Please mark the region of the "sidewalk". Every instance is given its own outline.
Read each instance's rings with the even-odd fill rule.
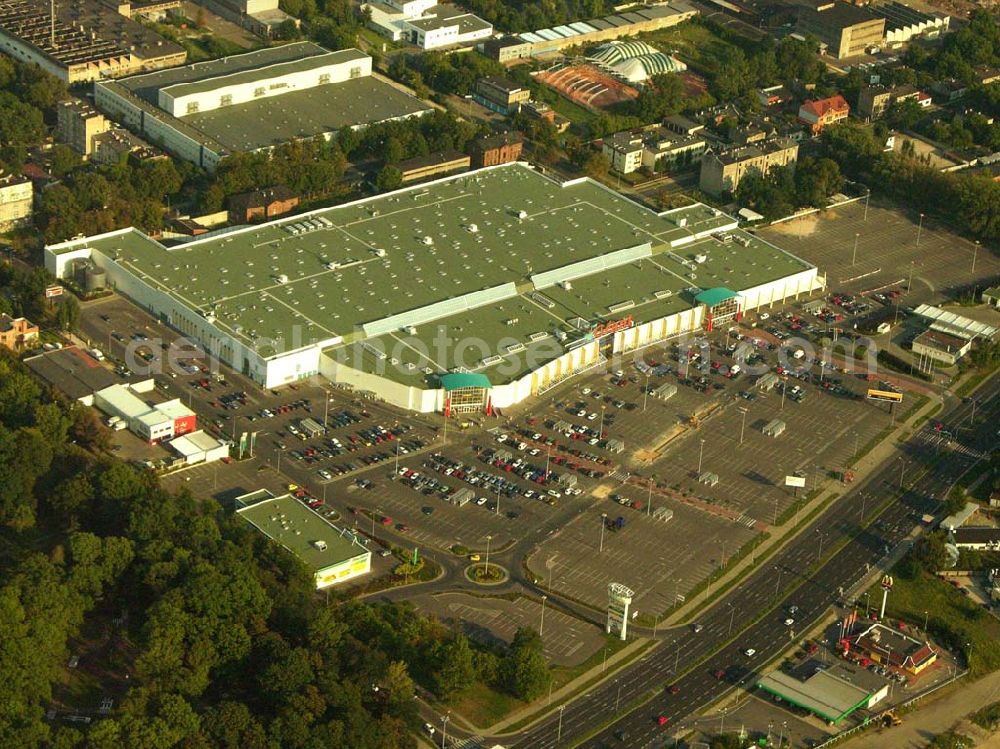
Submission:
[[[947,694],[922,706],[917,702],[918,709],[902,715],[903,725],[893,728],[864,732],[838,745],[839,749],[922,749],[928,745],[933,735],[949,730],[965,716],[1000,699],[1000,672],[995,672],[971,683],[958,682],[958,687]],[[986,743],[991,747],[1000,746],[993,740]]]
[[[661,627],[675,625],[681,623],[710,596],[710,590],[717,590],[748,572],[748,568],[759,564],[760,560],[803,530],[797,526],[798,522],[835,494],[842,494],[864,483],[871,471],[879,466],[896,450],[901,435],[913,428],[911,424],[942,402],[941,397],[930,394],[929,400],[924,406],[908,416],[906,420],[898,423],[890,434],[857,462],[853,468],[857,477],[853,485],[846,487],[828,478],[815,498],[801,508],[793,518],[780,527],[770,527],[770,537],[759,545],[751,556],[745,557],[729,569],[726,574],[694,599],[688,600],[660,623]]]

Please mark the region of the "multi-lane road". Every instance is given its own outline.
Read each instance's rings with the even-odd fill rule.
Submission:
[[[999,409],[1000,379],[994,378],[977,394],[977,427],[957,430],[957,447],[943,448],[919,436],[901,446],[901,452],[848,494],[729,594],[722,598],[700,621],[704,629],[696,634],[690,626],[667,634],[663,645],[615,678],[600,685],[517,737],[496,737],[499,742],[518,749],[542,749],[567,746],[602,747],[658,747],[669,740],[686,719],[733,688],[751,683],[758,667],[785,650],[794,635],[783,623],[785,606],[797,605],[796,629],[818,620],[848,587],[858,581],[894,547],[905,542],[923,513],[935,510],[950,487],[994,442],[995,422],[991,418]],[[956,404],[941,417],[953,431],[971,422],[972,402]],[[898,490],[901,476],[908,487],[915,476],[921,479],[873,522],[875,510]],[[681,690],[675,695],[663,690],[653,699],[627,714],[624,707],[670,682]],[[617,704],[622,710],[621,718],[594,735],[595,730],[615,717]],[[817,569],[822,555],[841,544],[846,543]],[[757,651],[751,659],[744,654],[749,647]],[[658,725],[660,715],[670,720],[666,726]],[[721,670],[726,674],[721,680],[714,675]]]

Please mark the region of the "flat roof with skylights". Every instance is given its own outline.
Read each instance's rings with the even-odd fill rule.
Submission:
[[[528,350],[558,354],[572,337],[596,323],[632,316],[638,324],[696,307],[695,293],[719,285],[742,291],[815,270],[813,266],[736,228],[736,220],[702,204],[657,214],[588,178],[560,184],[522,162],[476,171],[352,203],[257,226],[245,227],[167,248],[136,230],[68,242],[47,249],[49,268],[59,275],[59,255],[88,248],[115,262],[155,294],[163,294],[209,320],[216,329],[249,348],[263,338],[291,340],[319,347],[349,363],[360,357],[366,370],[378,359],[394,358],[411,366],[390,378],[409,384],[428,384],[435,375],[464,365],[452,344],[472,336],[496,345],[492,351],[467,356],[496,383],[524,373],[504,360]],[[363,341],[365,353],[346,350]]]

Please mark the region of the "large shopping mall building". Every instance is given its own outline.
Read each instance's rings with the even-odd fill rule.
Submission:
[[[70,278],[83,263],[101,268],[111,286],[267,389],[316,375],[372,393],[400,407],[420,412],[468,412],[516,404],[612,357],[686,332],[710,329],[750,311],[820,289],[825,281],[814,266],[738,228],[737,220],[701,203],[656,214],[590,179],[557,182],[523,162],[489,168],[269,223],[223,230],[169,248],[133,228],[47,246],[46,267],[59,278]]]

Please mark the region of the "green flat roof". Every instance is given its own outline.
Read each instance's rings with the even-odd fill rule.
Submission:
[[[450,391],[462,388],[484,388],[488,389],[492,386],[489,379],[486,375],[471,373],[451,373],[440,375],[440,381],[441,385],[446,391]]]
[[[369,551],[353,540],[353,534],[346,529],[341,530],[332,525],[298,499],[289,495],[284,495],[257,502],[237,511],[245,520],[274,541],[279,543],[301,559],[306,566],[315,572],[337,565],[370,553]],[[322,550],[315,545],[317,541],[326,543],[326,548]]]
[[[781,698],[790,703],[803,708],[833,723],[838,723],[866,704],[874,693],[849,682],[824,670],[819,670],[807,679],[803,680],[781,671],[775,671],[760,679],[757,685],[762,689]]]
[[[167,248],[136,231],[67,242],[48,250],[56,254],[90,246],[193,310],[213,312],[217,328],[248,346],[260,337],[323,345],[326,355],[373,372],[391,358],[404,365],[386,371],[392,379],[409,384],[430,384],[439,374],[462,366],[500,385],[526,373],[526,350],[539,365],[562,353],[565,344],[581,333],[575,318],[592,323],[632,315],[640,323],[690,308],[701,288],[727,285],[743,290],[807,269],[810,265],[735,228],[736,220],[701,204],[659,215],[588,179],[561,184],[521,163],[470,172],[353,203],[260,225],[230,230]],[[530,277],[587,262],[585,274],[566,283],[535,289]],[[439,304],[430,315],[363,332],[362,326]],[[487,342],[458,361],[453,349],[471,338]],[[628,251],[629,261],[606,268],[600,260],[617,251]],[[468,309],[460,296],[494,289]],[[725,243],[711,235],[723,228],[736,239]],[[383,356],[351,346],[362,339]]]

